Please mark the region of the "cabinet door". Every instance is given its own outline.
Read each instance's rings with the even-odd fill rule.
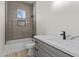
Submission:
[[[38,56],[41,57],[52,57],[44,51],[44,50],[39,47],[37,47],[38,49]]]
[[[48,50],[45,47],[42,43],[41,41],[37,40],[35,41],[36,43],[35,46],[38,50],[39,55],[41,57],[45,55],[45,57],[51,56],[50,57],[57,57]],[[46,55],[48,55],[46,56]],[[43,53],[44,53],[44,54]],[[42,54],[43,54],[43,55]]]

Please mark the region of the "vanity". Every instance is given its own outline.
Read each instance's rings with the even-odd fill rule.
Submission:
[[[77,55],[76,51],[77,52],[79,51],[74,50],[77,48],[79,48],[79,47],[74,47],[74,46],[75,45],[70,45],[68,44],[74,43],[76,46],[75,42],[76,43],[79,41],[75,41],[77,42],[68,40],[67,41],[63,40],[58,40],[58,38],[52,37],[51,38],[48,34],[48,38],[46,34],[46,37],[45,35],[41,36],[39,35],[34,37],[35,44],[34,53],[35,51],[34,56],[37,57],[70,57],[79,56],[79,52]],[[74,48],[72,49],[73,46]],[[49,37],[50,37],[50,38],[49,39]],[[65,42],[66,42],[66,43],[65,44]],[[68,47],[68,45],[69,45],[69,46]]]

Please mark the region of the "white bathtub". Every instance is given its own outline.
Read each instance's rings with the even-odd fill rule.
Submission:
[[[23,43],[21,44],[27,43],[25,44],[32,42],[32,39],[34,38],[23,38],[25,39],[21,39],[11,40],[7,41],[6,45],[7,43],[7,45],[16,44]]]
[[[25,45],[29,43],[33,43],[32,39],[34,38],[27,38],[23,39],[11,40],[8,41],[5,46],[5,50],[3,54],[5,56],[7,54],[18,51],[22,50],[26,48]]]

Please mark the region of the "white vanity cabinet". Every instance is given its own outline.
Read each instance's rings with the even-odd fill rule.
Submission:
[[[72,56],[56,48],[52,46],[51,46],[48,44],[38,39],[34,39],[35,43],[35,45],[34,52],[35,52],[34,56],[39,57],[72,57]]]

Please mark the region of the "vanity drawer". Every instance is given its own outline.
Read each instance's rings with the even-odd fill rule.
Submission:
[[[36,45],[38,45],[48,51],[52,53],[49,53],[55,55],[55,57],[69,57],[72,56],[68,54],[64,52],[63,52],[60,50],[56,48],[45,43],[41,41],[36,39]]]

